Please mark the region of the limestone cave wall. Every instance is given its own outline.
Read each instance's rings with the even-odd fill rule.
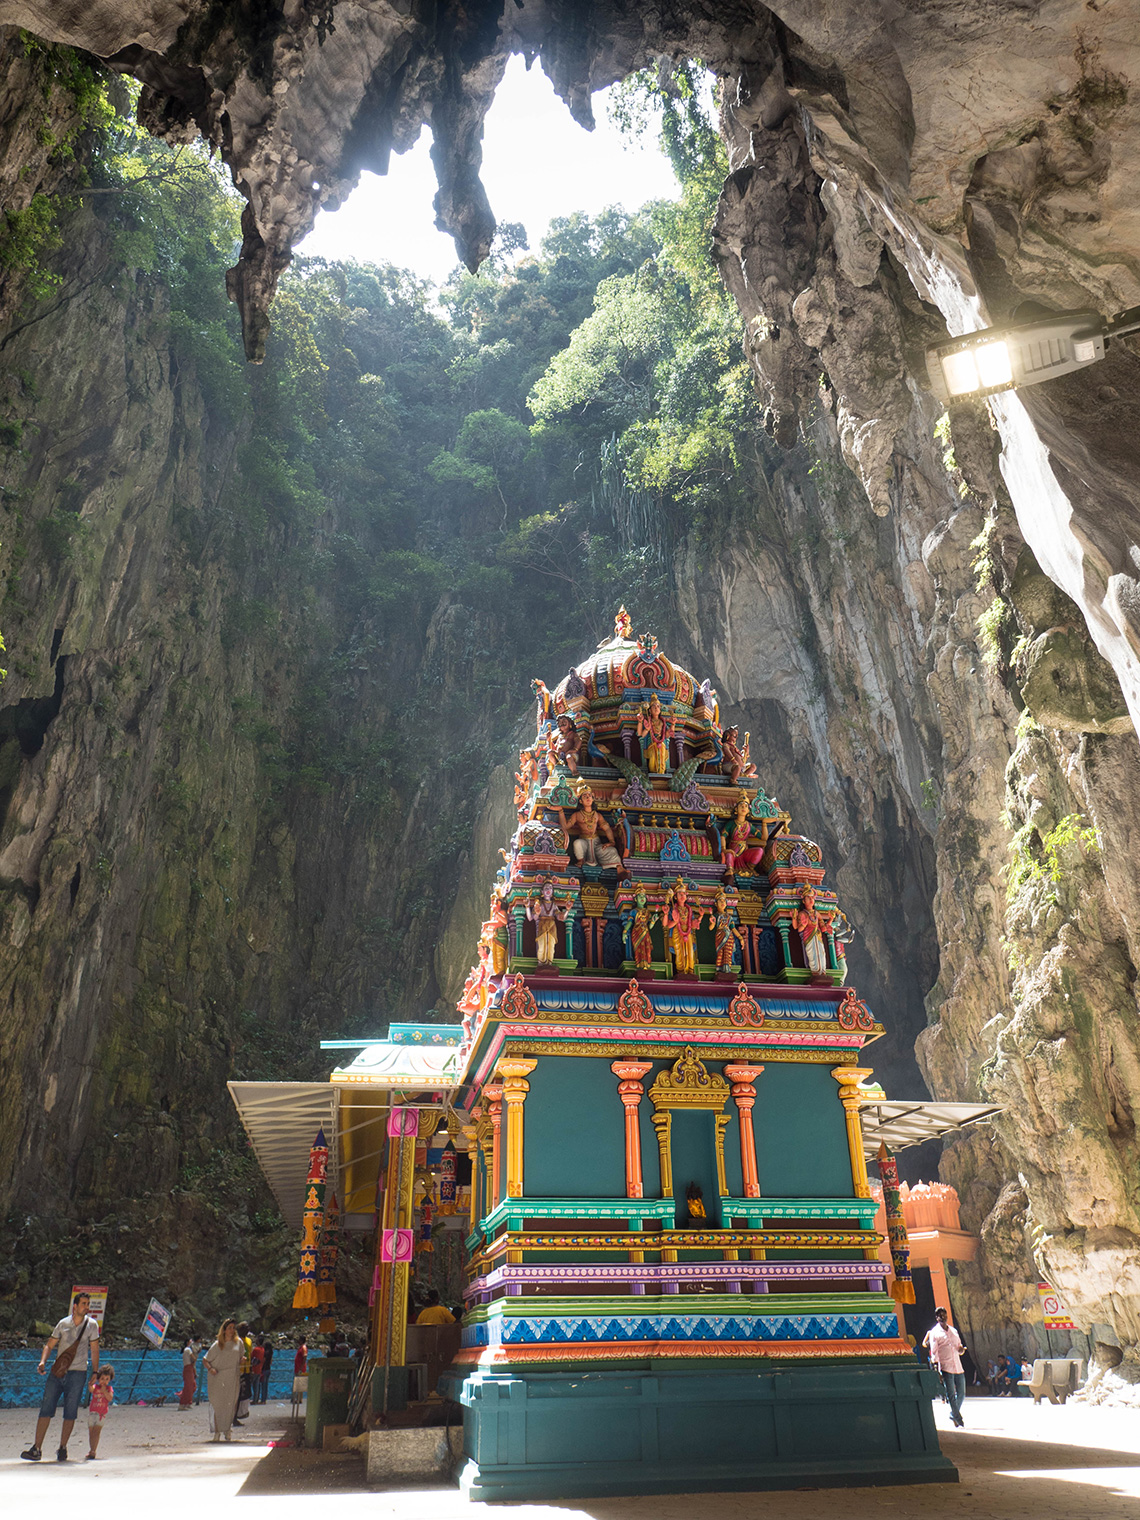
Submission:
[[[0,0],[0,21],[82,48],[144,83],[140,118],[171,139],[201,133],[219,148],[247,199],[242,259],[229,278],[251,358],[261,357],[279,272],[320,206],[336,206],[363,167],[380,169],[431,120],[441,220],[472,265],[487,251],[494,220],[478,181],[480,123],[510,51],[536,54],[579,121],[589,124],[589,92],[661,57],[699,56],[719,75],[730,162],[713,251],[740,308],[772,439],[751,464],[754,509],[716,544],[684,542],[675,559],[676,612],[698,668],[710,667],[786,806],[815,819],[855,913],[868,988],[908,1036],[935,1096],[1002,1102],[995,1128],[950,1146],[942,1165],[983,1248],[957,1281],[960,1311],[983,1353],[1032,1316],[1038,1271],[1062,1289],[1089,1337],[1135,1358],[1140,1335],[1140,1181],[1134,1112],[1140,1085],[1135,965],[1138,593],[1136,350],[1121,343],[1096,370],[980,408],[939,409],[923,386],[921,347],[953,326],[1005,319],[1024,301],[1113,312],[1140,302],[1140,236],[1129,169],[1137,150],[1137,5],[904,3],[883,11],[845,3],[635,5],[632,0],[421,7],[307,0],[223,7],[187,0],[62,6]],[[216,586],[177,544],[173,499],[205,499],[231,445],[144,332],[147,294],[92,298],[5,340],[4,361],[54,374],[69,353],[99,357],[58,389],[58,442],[37,452],[31,515],[50,517],[80,458],[106,461],[82,567],[24,591],[23,660],[4,695],[23,744],[0,849],[9,902],[5,1080],[10,1168],[41,1158],[51,1177],[110,1146],[95,1054],[110,1063],[123,1113],[137,1113],[150,1076],[127,1077],[146,1016],[127,996],[148,956],[184,987],[185,1017],[155,1020],[171,1100],[191,1105],[203,1049],[228,1037],[207,1015],[224,944],[227,986],[271,981],[281,1007],[308,1006],[332,973],[366,977],[366,935],[344,971],[336,910],[404,911],[376,837],[334,815],[279,821],[246,807],[233,849],[243,887],[233,927],[193,934],[215,888],[166,899],[155,883],[171,870],[170,767],[186,787],[183,850],[213,849],[200,801],[242,785],[242,762],[216,698],[174,721],[161,714],[244,680],[290,682],[275,649],[256,645],[243,670],[219,642]],[[453,986],[463,901],[449,923],[442,907],[404,948],[406,985],[426,994],[423,954],[439,932],[439,986]],[[485,814],[458,877],[475,881],[492,832]],[[297,861],[310,853],[322,911],[299,903]],[[37,183],[35,147],[24,145],[32,173],[6,175],[18,195]],[[129,870],[99,871],[108,830]],[[161,1122],[148,1107],[148,1155],[162,1156]],[[99,732],[100,699],[122,719]],[[905,1080],[906,1055],[893,1053],[886,1070]],[[410,677],[428,653],[408,650]]]

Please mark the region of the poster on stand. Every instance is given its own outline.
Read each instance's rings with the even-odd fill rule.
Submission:
[[[90,1302],[88,1313],[96,1320],[101,1336],[103,1332],[108,1290],[107,1286],[73,1285],[68,1302],[68,1313],[72,1312],[71,1307],[77,1294],[88,1294]]]
[[[160,1304],[157,1300],[152,1298],[139,1333],[157,1350],[162,1347],[173,1313]]]

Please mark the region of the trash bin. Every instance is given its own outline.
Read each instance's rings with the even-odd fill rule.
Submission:
[[[305,1429],[305,1443],[307,1447],[321,1447],[322,1433],[324,1425],[348,1423],[349,1402],[355,1371],[355,1363],[349,1359],[324,1357],[310,1360],[308,1364],[308,1390]]]

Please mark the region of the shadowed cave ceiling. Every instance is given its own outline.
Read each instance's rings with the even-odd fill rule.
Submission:
[[[365,168],[379,173],[430,124],[439,222],[471,269],[487,255],[496,222],[479,180],[482,122],[512,52],[537,60],[578,122],[591,126],[590,94],[662,58],[698,57],[717,75],[729,163],[712,252],[738,305],[769,432],[783,449],[819,430],[863,487],[862,518],[850,576],[811,603],[826,655],[850,661],[875,713],[873,738],[859,741],[837,725],[833,703],[809,691],[762,544],[743,540],[723,552],[712,575],[680,554],[675,579],[685,628],[728,700],[746,711],[764,695],[786,707],[790,749],[822,755],[805,790],[842,853],[869,860],[843,793],[872,771],[889,777],[862,817],[903,819],[910,882],[924,878],[938,961],[915,974],[928,1003],[917,1056],[932,1093],[950,1099],[983,1096],[1008,1106],[993,1144],[976,1137],[953,1147],[943,1165],[984,1245],[962,1282],[978,1322],[1000,1322],[1036,1268],[1057,1278],[1094,1340],[1134,1358],[1140,1337],[1140,1205],[1134,1107],[1140,1096],[1136,998],[1140,545],[1138,354],[1126,341],[1102,365],[1041,388],[950,411],[948,450],[932,438],[939,409],[925,389],[922,346],[952,331],[1004,321],[1024,302],[1113,313],[1140,303],[1140,216],[1135,193],[1140,127],[1140,5],[1130,0],[962,0],[952,3],[793,0],[784,4],[399,4],[290,0],[283,4],[0,0],[0,23],[85,50],[143,84],[139,120],[170,141],[202,136],[219,150],[246,202],[241,258],[228,277],[250,360],[262,359],[277,281],[320,208],[336,209]],[[1062,820],[1079,817],[1097,830],[1095,859],[1079,840],[1064,857],[1065,889],[1028,907],[1009,896],[1010,835],[1024,829],[1057,841]],[[979,645],[981,557],[1013,630],[995,670]],[[467,863],[468,882],[488,877],[490,829]],[[923,814],[922,782],[940,776],[940,815]]]

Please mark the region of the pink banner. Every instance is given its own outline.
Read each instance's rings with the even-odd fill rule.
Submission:
[[[414,1254],[414,1232],[408,1228],[382,1231],[380,1256],[382,1261],[396,1263],[411,1262]]]

